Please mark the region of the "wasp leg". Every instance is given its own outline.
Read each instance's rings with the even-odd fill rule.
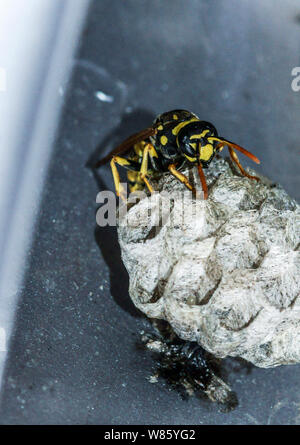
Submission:
[[[140,172],[141,178],[145,183],[147,187],[151,194],[155,192],[152,186],[147,178],[148,168],[148,157],[157,157],[157,154],[155,149],[153,145],[149,143],[145,145],[143,153],[143,157]]]
[[[176,169],[176,164],[170,164],[168,167],[168,169],[173,176],[174,176],[181,182],[190,190],[194,193],[196,192],[195,188],[191,185],[187,177]]]
[[[200,163],[199,162],[197,166],[198,168],[198,172],[201,182],[204,198],[205,201],[208,197],[208,190],[206,180],[202,167]]]
[[[113,157],[110,162],[113,177],[115,186],[116,194],[124,201],[126,201],[126,192],[124,188],[121,183],[119,173],[117,169],[117,164],[126,168],[128,168],[132,167],[133,162],[119,156],[113,156]]]
[[[127,177],[129,184],[129,189],[131,193],[134,193],[135,191],[139,191],[144,189],[145,184],[143,180],[141,179],[139,171],[138,172],[136,171],[131,170],[127,172]]]
[[[231,159],[238,167],[242,175],[254,180],[259,181],[261,180],[257,177],[249,174],[245,171],[240,162],[236,153],[232,147],[228,146],[229,152]]]

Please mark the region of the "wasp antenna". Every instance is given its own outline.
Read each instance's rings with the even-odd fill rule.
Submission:
[[[253,154],[245,149],[234,143],[233,143],[226,141],[227,144],[233,148],[239,151],[244,154],[244,155],[248,157],[255,162],[255,163],[260,164],[260,160]]]
[[[253,154],[247,150],[240,146],[236,144],[221,138],[210,138],[212,139],[220,142],[219,146],[222,146],[227,145],[239,151],[256,163],[259,164],[260,164],[260,160]]]

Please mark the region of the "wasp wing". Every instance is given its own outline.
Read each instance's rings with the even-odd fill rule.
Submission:
[[[157,131],[155,127],[150,127],[141,131],[130,136],[114,149],[106,156],[95,164],[95,168],[98,168],[103,165],[110,161],[112,158],[114,156],[122,154],[126,154],[133,146],[139,142],[143,141],[149,137],[154,135],[158,132]]]

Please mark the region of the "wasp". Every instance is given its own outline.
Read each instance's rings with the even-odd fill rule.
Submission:
[[[219,136],[216,129],[211,123],[199,119],[197,115],[186,110],[172,110],[158,115],[151,126],[129,137],[95,165],[95,169],[110,161],[116,192],[119,197],[126,201],[126,194],[125,189],[121,183],[117,165],[124,167],[128,170],[127,176],[131,192],[142,189],[146,186],[151,193],[155,192],[150,179],[161,173],[170,172],[189,189],[196,194],[195,188],[181,170],[188,165],[196,165],[201,182],[204,199],[208,199],[208,189],[203,169],[207,168],[213,159],[223,148],[227,145],[232,162],[238,167],[242,175],[254,180],[259,181],[258,177],[248,174],[242,166],[236,154],[236,150],[242,153],[258,164],[260,163],[259,159],[250,152],[230,141]]]

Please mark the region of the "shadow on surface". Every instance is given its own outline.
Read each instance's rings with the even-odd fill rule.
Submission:
[[[108,226],[104,227],[96,226],[95,231],[95,239],[105,261],[110,271],[110,290],[113,297],[117,304],[123,309],[135,317],[143,317],[142,313],[135,308],[128,294],[129,280],[128,275],[121,258],[121,253],[117,235],[117,231],[116,227]],[[101,173],[101,169],[96,169],[93,167],[99,159],[116,145],[120,143],[131,134],[149,126],[154,118],[153,114],[144,110],[137,110],[132,113],[124,116],[119,126],[112,131],[103,141],[101,141],[86,163],[86,167],[90,168],[100,191],[104,191],[108,188],[102,178]]]

